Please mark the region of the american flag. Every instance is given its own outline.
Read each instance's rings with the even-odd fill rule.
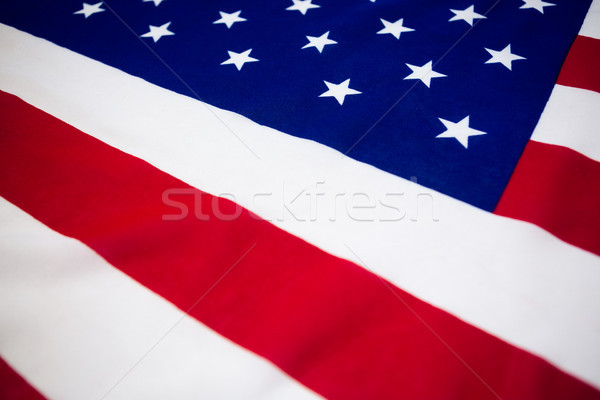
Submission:
[[[0,13],[0,397],[64,399],[311,399],[568,399],[600,398],[600,113],[600,2],[596,0],[284,0],[268,1],[118,0],[93,3],[3,0]]]

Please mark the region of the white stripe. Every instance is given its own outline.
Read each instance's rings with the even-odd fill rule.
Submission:
[[[600,386],[600,349],[598,337],[600,329],[600,258],[564,243],[533,225],[496,216],[348,158],[333,150],[311,141],[299,139],[254,123],[239,115],[214,108],[195,100],[152,85],[147,82],[9,27],[0,27],[0,87],[111,145],[145,160],[192,185],[215,195],[232,194],[237,202],[278,226],[333,254],[353,260],[421,298],[448,311],[473,324],[544,357],[581,378]],[[370,205],[374,207],[358,209],[352,205]],[[399,221],[381,221],[404,215]],[[431,218],[431,201],[434,215],[439,221]],[[396,210],[382,204],[394,205]]]
[[[549,100],[531,138],[535,141],[567,147],[600,162],[600,94],[593,91],[559,85],[555,85]],[[600,0],[593,0],[580,31],[579,35],[600,39]]]
[[[204,399],[314,399],[318,397],[263,359],[223,338],[108,264],[101,257],[79,242],[56,233],[11,204],[0,198],[0,332],[0,355],[46,396],[53,399]],[[123,378],[113,391],[108,391]]]
[[[582,27],[579,33],[581,35],[590,37],[600,39],[600,0],[594,0],[591,6],[585,19]]]
[[[567,147],[600,162],[600,94],[592,91],[559,85],[555,85],[552,94],[535,129],[531,139],[540,142]]]

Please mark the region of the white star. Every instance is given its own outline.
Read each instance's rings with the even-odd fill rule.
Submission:
[[[155,6],[159,6],[163,0],[143,0],[143,2],[153,2]]]
[[[510,44],[501,51],[490,50],[492,49],[485,48],[486,51],[492,55],[492,58],[487,61],[486,60],[486,64],[495,63],[500,63],[510,70],[512,70],[512,61],[519,60],[524,60],[527,58],[511,53],[511,46]]]
[[[227,13],[219,11],[221,18],[213,22],[213,24],[225,24],[229,29],[234,23],[238,22],[242,22],[247,21],[246,19],[239,16],[241,12],[241,10],[240,10],[233,13]]]
[[[238,70],[241,70],[243,66],[246,62],[255,62],[259,61],[258,59],[248,56],[253,49],[249,49],[241,53],[237,53],[232,51],[228,51],[229,59],[221,63],[221,65],[234,64]]]
[[[331,82],[324,81],[328,89],[326,92],[322,93],[319,97],[334,97],[339,103],[341,106],[344,102],[345,96],[349,95],[362,94],[359,91],[349,88],[350,79],[348,79],[343,82],[339,84],[329,83]]]
[[[295,10],[299,11],[304,15],[306,14],[309,9],[316,8],[320,8],[320,6],[315,4],[312,4],[312,0],[291,0],[293,1],[293,5],[285,9],[288,10]]]
[[[544,12],[544,7],[550,6],[554,6],[557,4],[550,3],[540,0],[521,0],[525,3],[519,8],[522,9],[528,9],[532,8],[537,10],[541,13],[543,14]]]
[[[403,26],[403,20],[402,18],[393,23],[390,22],[384,19],[380,18],[380,19],[384,26],[385,27],[376,33],[379,34],[386,34],[388,33],[393,35],[397,39],[399,39],[402,32],[410,32],[415,30],[410,28]]]
[[[82,3],[84,7],[80,10],[73,13],[74,14],[83,14],[86,19],[93,14],[105,11],[105,9],[100,8],[102,4],[102,2],[101,2],[91,5],[87,3]]]
[[[168,30],[168,28],[171,23],[172,22],[167,22],[159,27],[151,25],[149,25],[149,27],[150,31],[140,36],[143,37],[152,37],[155,43],[161,38],[164,36],[168,36],[176,34]]]
[[[437,72],[432,70],[432,61],[430,61],[421,67],[413,65],[407,63],[406,65],[413,71],[411,74],[404,78],[406,80],[414,79],[418,79],[422,81],[427,87],[430,87],[431,79],[433,78],[446,77],[446,75]]]
[[[474,4],[463,10],[458,10],[450,9],[455,15],[448,21],[457,21],[462,20],[466,21],[469,25],[473,26],[474,19],[483,19],[487,18],[483,15],[479,14],[474,11]]]
[[[307,36],[306,37],[309,41],[310,42],[301,48],[303,49],[311,47],[314,47],[321,53],[326,45],[337,44],[337,42],[328,38],[328,36],[330,32],[328,31],[319,37]]]
[[[463,147],[468,148],[468,140],[470,136],[475,136],[488,134],[486,132],[480,131],[469,127],[469,115],[462,120],[456,123],[440,118],[438,119],[443,123],[447,130],[444,132],[436,136],[436,138],[454,138],[458,140]]]

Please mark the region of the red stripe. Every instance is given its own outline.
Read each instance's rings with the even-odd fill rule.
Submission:
[[[357,265],[330,255],[243,210],[238,218],[228,221],[216,217],[209,204],[214,201],[226,215],[236,210],[234,203],[193,190],[203,200],[201,210],[210,219],[202,221],[191,216],[180,221],[163,221],[161,217],[174,211],[160,200],[166,189],[191,187],[140,160],[110,147],[5,93],[0,99],[3,118],[0,124],[0,194],[55,230],[81,240],[121,270],[226,337],[268,359],[302,383],[330,399],[394,398],[421,399],[479,399],[497,398],[491,389],[503,399],[529,399],[600,398],[599,392],[536,357],[483,332],[385,282]],[[192,195],[181,195],[178,200],[193,208]]]
[[[562,67],[557,83],[562,85],[586,89],[600,92],[600,40],[584,36],[578,36],[574,42]]]
[[[45,398],[15,371],[0,357],[0,399],[13,400],[44,400]]]
[[[600,255],[600,164],[568,148],[534,141],[530,141],[526,147],[523,154],[495,211],[496,214],[534,223],[567,242]]]

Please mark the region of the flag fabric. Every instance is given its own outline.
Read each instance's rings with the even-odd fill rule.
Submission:
[[[157,0],[88,2],[7,1],[0,3],[0,218],[1,374],[3,398],[95,399],[170,398],[386,398],[529,399],[600,398],[600,210],[599,124],[600,2],[563,0],[429,1],[303,0],[264,2]]]

